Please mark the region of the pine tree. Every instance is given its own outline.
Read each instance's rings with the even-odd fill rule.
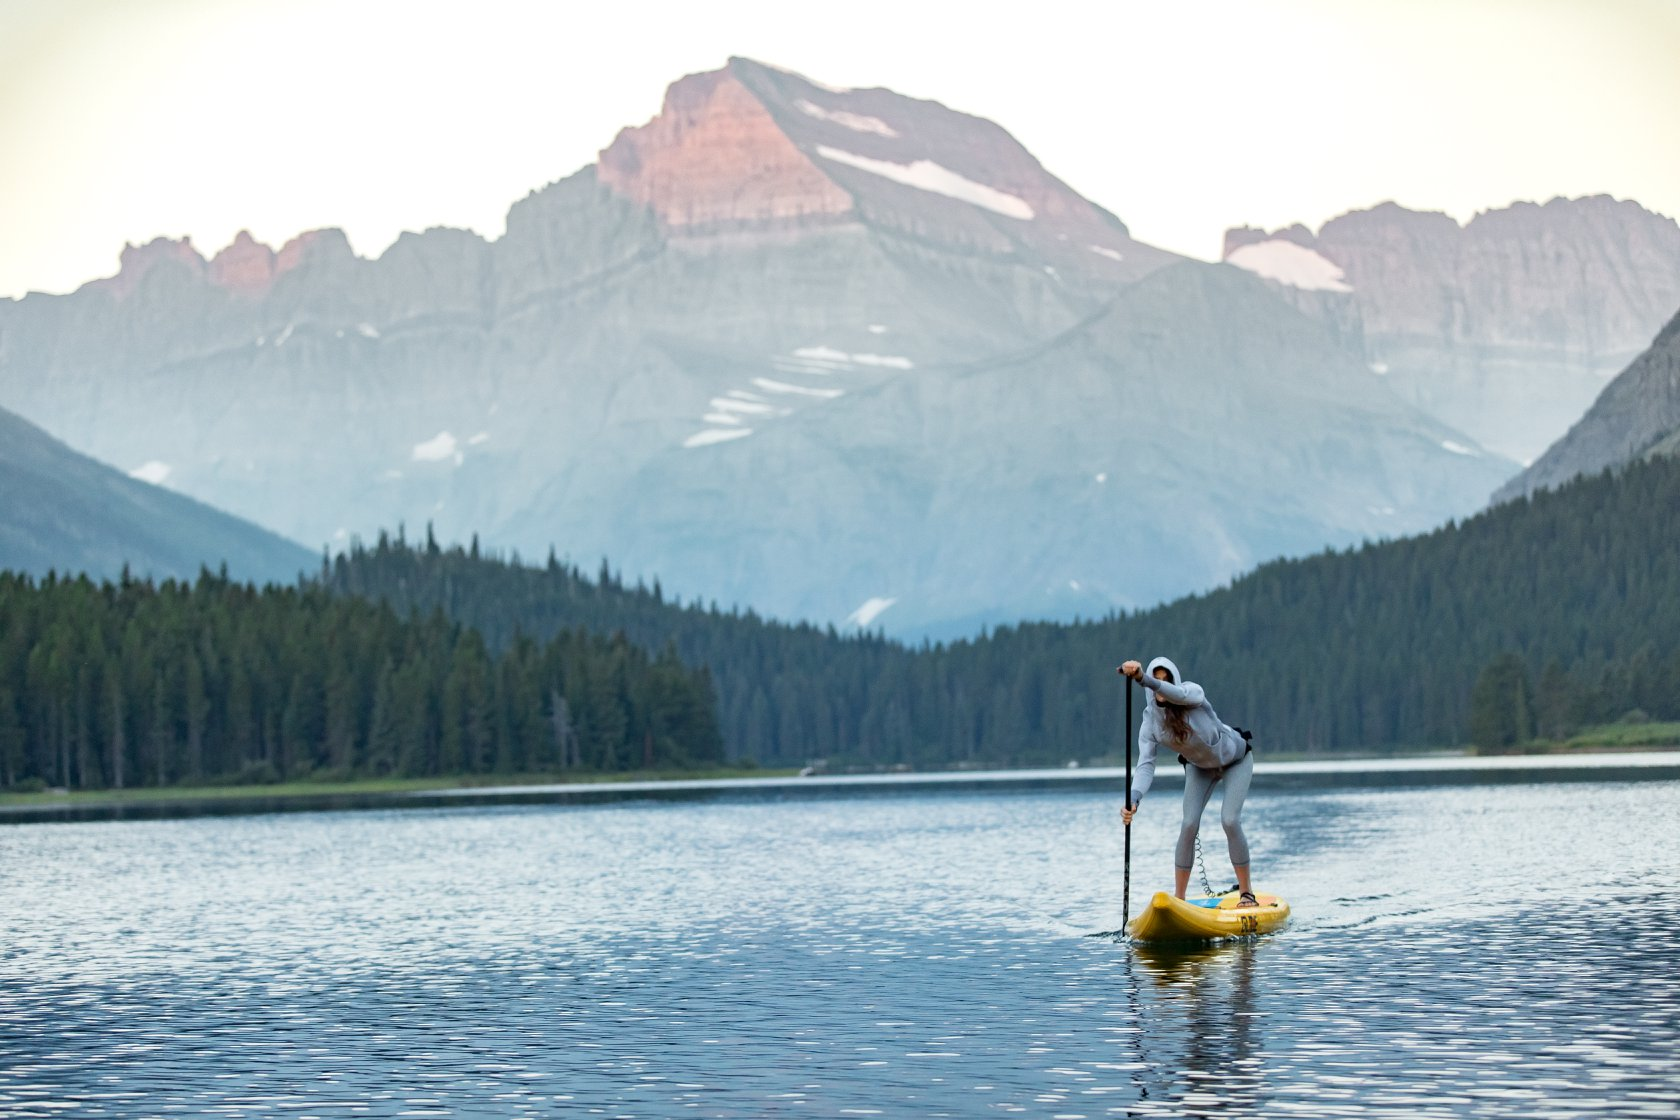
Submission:
[[[1520,657],[1512,652],[1496,657],[1478,676],[1471,695],[1470,734],[1472,742],[1485,752],[1512,747],[1532,738],[1531,710],[1532,703],[1526,670]]]

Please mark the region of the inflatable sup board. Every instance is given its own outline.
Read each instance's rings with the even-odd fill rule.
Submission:
[[[1140,915],[1129,923],[1127,931],[1133,940],[1141,942],[1200,942],[1257,935],[1275,931],[1287,923],[1291,912],[1287,902],[1275,895],[1257,894],[1258,907],[1238,907],[1238,892],[1181,900],[1166,892],[1157,892]]]

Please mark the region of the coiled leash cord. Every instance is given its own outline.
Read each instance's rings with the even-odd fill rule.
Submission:
[[[1196,860],[1201,882],[1205,896],[1214,897],[1215,893],[1212,888],[1206,871],[1199,831],[1198,829],[1195,841]]]

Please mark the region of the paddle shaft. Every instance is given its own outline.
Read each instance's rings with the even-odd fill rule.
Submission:
[[[1124,802],[1129,809],[1132,784],[1132,728],[1133,724],[1132,701],[1132,680],[1128,677],[1125,681],[1125,785],[1123,796]],[[1123,913],[1122,931],[1129,922],[1130,830],[1130,821],[1125,821],[1124,827]]]

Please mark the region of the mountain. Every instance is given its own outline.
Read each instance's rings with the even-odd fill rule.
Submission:
[[[638,570],[677,574],[691,555],[730,557],[738,587],[771,586],[780,572],[812,570],[818,541],[846,558],[843,595],[810,589],[796,617],[834,618],[891,606],[893,621],[915,633],[952,636],[1024,617],[1090,617],[1116,604],[1144,605],[1219,583],[1267,558],[1425,529],[1462,505],[1462,485],[1508,472],[1454,431],[1396,405],[1388,391],[1308,321],[1240,272],[1186,262],[1152,272],[1089,321],[1032,351],[986,362],[922,369],[764,426],[749,440],[716,448],[702,489],[693,481],[691,456],[674,451],[652,458],[602,509],[635,508],[639,522],[621,532]],[[836,522],[832,492],[857,506]]]
[[[1583,418],[1529,468],[1503,486],[1493,497],[1498,502],[1557,486],[1578,475],[1620,467],[1640,457],[1680,454],[1680,314],[1674,315],[1645,352],[1609,383]]]
[[[148,482],[136,480],[76,452],[14,414],[0,411],[0,569],[34,574],[86,572],[96,577],[115,578],[126,565],[137,576],[188,578],[226,563],[230,574],[247,581],[289,583],[320,563],[306,550],[267,531]]]
[[[441,536],[541,554],[552,544],[583,561],[602,554],[675,590],[781,615],[914,633],[955,633],[998,618],[1093,616],[1211,586],[1270,556],[1418,530],[1473,509],[1517,467],[1396,396],[1323,321],[1240,269],[1185,261],[1132,239],[1121,221],[1077,195],[996,124],[885,90],[837,90],[742,59],[674,83],[654,120],[621,133],[590,166],[515,203],[498,240],[447,228],[405,235],[375,261],[358,258],[338,230],[309,232],[274,251],[244,235],[208,260],[183,241],[125,249],[121,272],[71,294],[0,303],[0,400],[116,464],[167,466],[172,486],[314,544],[429,521]]]
[[[1414,212],[1391,203],[1333,218],[1315,234],[1300,226],[1269,232],[1247,228],[1227,231],[1224,259],[1273,280],[1308,312],[1327,322],[1406,399],[1498,453],[1528,464],[1581,417],[1608,379],[1635,358],[1680,302],[1680,224],[1631,202],[1596,196],[1515,205],[1482,213],[1463,225],[1443,214]]]

